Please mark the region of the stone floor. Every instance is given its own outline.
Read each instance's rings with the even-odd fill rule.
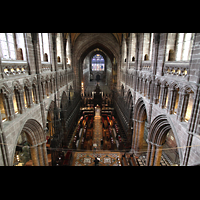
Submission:
[[[93,136],[93,144],[97,144],[96,150],[100,150],[101,148],[102,131],[102,126],[100,112],[100,108],[96,108],[95,113],[94,122],[92,123],[94,123],[93,127],[94,127],[93,131],[94,129]],[[94,150],[94,145],[93,148]]]
[[[95,166],[94,160],[97,155],[100,159],[99,164],[99,166],[121,166],[121,163],[119,163],[118,159],[121,159],[122,154],[120,152],[102,151],[88,151],[84,152],[75,152],[73,157],[72,166]]]

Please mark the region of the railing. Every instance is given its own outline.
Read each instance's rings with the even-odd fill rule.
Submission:
[[[149,72],[153,71],[151,69],[151,60],[146,60],[148,61],[142,61],[142,70],[147,71],[151,71]]]
[[[57,63],[58,69],[61,70],[63,69],[63,64],[61,63]]]
[[[12,77],[17,76],[23,74],[28,74],[28,65],[26,61],[20,61],[22,60],[18,61],[17,60],[13,61],[3,61],[2,59],[1,63],[2,73],[3,78]]]
[[[42,72],[51,71],[51,65],[52,67],[51,63],[45,62],[40,63],[42,64]]]
[[[135,62],[130,62],[129,65],[129,69],[135,69]]]
[[[164,68],[164,75],[170,75],[182,77],[186,77],[188,73],[189,67],[189,61],[167,61],[166,63],[165,61]]]

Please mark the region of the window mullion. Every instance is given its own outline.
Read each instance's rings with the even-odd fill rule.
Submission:
[[[181,56],[181,60],[183,60],[183,53],[185,46],[185,41],[184,43],[186,35],[185,32],[183,38],[182,43]]]
[[[10,54],[10,50],[8,42],[8,37],[6,32],[5,34],[6,38],[6,42],[8,50],[8,57],[11,58]]]

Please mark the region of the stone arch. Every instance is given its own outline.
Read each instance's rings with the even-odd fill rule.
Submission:
[[[12,94],[12,90],[9,86],[8,88],[8,85],[5,83],[4,82],[0,89],[0,93],[1,92],[3,96],[2,95],[3,99],[3,104],[7,119],[10,120],[14,119],[14,112],[13,101],[12,96],[13,92]]]
[[[3,83],[1,87],[3,94],[7,95],[8,97],[8,95],[12,94],[12,89],[5,83]]]
[[[54,119],[54,113],[55,101],[51,101],[51,103],[50,103],[46,118],[46,124],[47,122],[46,127],[47,127],[49,136],[53,136],[53,135],[55,132],[53,127]]]
[[[133,128],[132,145],[132,150],[134,150],[135,154],[138,155],[140,154],[140,151],[143,147],[143,140],[145,124],[145,121],[148,120],[146,107],[142,97],[137,100],[137,102],[134,107],[133,124]]]
[[[66,108],[68,104],[67,94],[64,90],[61,97],[60,107],[61,109]]]
[[[29,87],[31,87],[31,83],[29,79],[25,78],[27,79],[24,79],[23,84],[24,82],[24,86]]]
[[[173,126],[173,124],[169,118],[168,119],[166,115],[160,115],[156,117],[155,117],[152,122],[150,126],[149,131],[147,142],[148,142],[148,147],[146,163],[147,166],[153,166],[151,165],[159,166],[160,164],[161,157],[162,153],[162,149],[163,145],[165,142],[166,136],[169,132],[171,129],[175,138],[175,139],[177,146],[180,146],[179,143],[178,137],[177,136],[176,131]],[[180,159],[182,158],[181,153],[181,151],[178,147],[178,152],[179,158]]]
[[[23,91],[23,86],[21,85],[19,81],[15,81],[11,84],[13,85],[14,95],[16,99],[17,107],[19,113],[22,114],[23,114],[25,107],[24,99],[23,97],[23,93],[24,89]]]
[[[61,121],[63,124],[65,120],[66,122],[67,116],[67,112],[66,112],[68,105],[68,99],[67,95],[65,91],[64,90],[61,97],[60,107],[61,111],[60,114]]]
[[[17,142],[20,134],[23,132],[27,135],[28,142],[30,145],[31,156],[33,163],[34,166],[48,166],[47,152],[46,149],[46,138],[42,127],[39,122],[34,119],[28,119],[25,123],[23,127],[19,132],[15,141],[15,147],[16,147],[17,146]],[[12,156],[12,165],[13,163],[14,156],[16,149],[17,148],[14,148],[14,150]]]
[[[132,121],[133,113],[133,96],[130,90],[130,88],[127,92],[127,96],[126,101],[128,103],[126,103],[128,110],[128,122],[129,124],[127,137],[128,145],[131,149],[132,135],[133,119]]]

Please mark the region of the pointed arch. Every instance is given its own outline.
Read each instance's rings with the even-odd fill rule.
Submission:
[[[15,141],[15,144],[12,155],[12,159],[11,161],[13,166],[13,161],[18,139],[20,134],[24,132],[26,134],[28,142],[30,145],[31,154],[31,158],[33,162],[34,166],[46,165],[47,167],[48,163],[46,148],[46,137],[42,127],[40,123],[34,119],[28,119],[25,123],[21,130],[18,134]]]
[[[168,119],[166,115],[160,115],[156,117],[155,117],[151,124],[149,129],[148,140],[147,139],[148,144],[148,148],[146,164],[151,166],[154,165],[159,166],[160,164],[161,157],[162,153],[162,149],[164,142],[165,144],[166,137],[170,130],[171,131],[172,131],[175,138],[175,141],[177,145],[177,147],[181,146],[179,144],[179,142],[178,137],[176,131],[173,126],[173,124],[169,118]],[[180,164],[182,161],[182,157],[180,149],[178,148],[178,156],[179,156]]]
[[[138,99],[137,102],[134,107],[134,111],[133,122],[134,120],[133,129],[132,144],[132,148],[135,152],[135,154],[139,155],[141,150],[143,146],[143,140],[145,124],[146,119],[148,122],[147,112],[145,104],[142,97]]]

